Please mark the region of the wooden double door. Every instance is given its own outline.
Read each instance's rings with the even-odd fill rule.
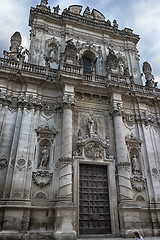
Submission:
[[[80,164],[79,189],[79,198],[80,196],[79,203],[79,234],[82,235],[108,234],[112,233],[111,232],[110,214],[109,201],[108,176],[107,178],[107,166],[99,165]]]

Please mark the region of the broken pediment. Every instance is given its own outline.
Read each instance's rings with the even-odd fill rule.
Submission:
[[[82,8],[82,6],[80,5],[71,5],[71,7],[70,5],[68,9],[71,13],[80,15]]]
[[[102,13],[95,9],[93,9],[91,15],[92,13],[93,18],[97,20],[104,21],[105,21],[105,17]]]

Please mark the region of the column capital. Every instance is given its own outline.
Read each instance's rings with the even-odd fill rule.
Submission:
[[[123,112],[124,112],[124,108],[122,102],[115,102],[117,103],[113,103],[110,110],[110,114],[114,117],[118,116],[122,116]]]
[[[62,100],[63,109],[72,109],[74,107],[75,103],[75,99],[74,94],[67,94],[65,93]]]

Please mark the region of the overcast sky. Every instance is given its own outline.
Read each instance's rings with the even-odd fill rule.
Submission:
[[[141,39],[138,45],[139,52],[141,61],[140,62],[142,70],[142,63],[147,60],[151,65],[153,70],[153,74],[155,77],[155,81],[160,82],[160,0],[87,0],[89,1],[81,0],[50,0],[48,5],[52,8],[58,4],[60,5],[61,11],[70,5],[76,4],[81,5],[84,7],[89,6],[91,11],[94,8],[98,10],[104,14],[106,18],[112,21],[116,19],[119,25],[119,29],[123,29],[126,27],[132,28],[136,34],[139,34]],[[28,23],[30,7],[33,6],[33,7],[40,3],[40,0],[0,0],[0,55],[2,58],[2,53],[4,49],[7,50],[9,49],[11,35],[16,31],[20,31],[23,39],[22,44],[23,47],[28,48],[29,44],[29,30]]]

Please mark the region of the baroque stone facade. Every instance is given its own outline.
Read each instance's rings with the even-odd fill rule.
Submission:
[[[119,30],[117,21],[105,20],[105,16],[96,9],[90,10],[88,6],[81,14],[82,6],[72,5],[59,14],[60,6],[55,6],[52,13],[47,0],[41,0],[41,4],[31,8],[29,23],[31,29],[29,50],[24,49],[21,45],[22,37],[18,31],[13,34],[9,51],[4,50],[4,57],[0,59],[0,196],[0,239],[36,239],[75,240],[80,235],[130,236],[136,228],[146,235],[159,235],[160,221],[160,152],[159,148],[160,134],[160,92],[154,79],[151,66],[148,62],[144,62],[143,71],[146,80],[145,87],[142,82],[137,46],[140,37],[133,33],[132,29],[127,28]]]

